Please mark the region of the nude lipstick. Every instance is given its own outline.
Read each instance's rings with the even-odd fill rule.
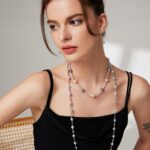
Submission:
[[[70,55],[68,54],[72,54],[76,51],[77,47],[78,46],[66,45],[61,47],[63,48],[62,49],[65,54]]]

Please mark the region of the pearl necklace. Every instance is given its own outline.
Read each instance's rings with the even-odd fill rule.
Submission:
[[[70,107],[71,115],[70,117],[71,127],[73,142],[75,150],[78,150],[78,145],[76,139],[75,131],[74,120],[74,116],[73,97],[71,83],[71,75],[72,69],[70,67],[70,62],[68,62],[67,65],[68,81],[69,89],[69,93]],[[112,77],[114,84],[114,105],[113,110],[112,112],[114,116],[113,119],[112,137],[112,139],[110,145],[110,149],[108,150],[112,150],[114,144],[116,129],[116,123],[117,119],[116,121],[117,105],[118,100],[117,95],[117,82],[115,73],[113,69],[112,70],[112,66],[110,63],[110,66]]]
[[[73,79],[73,83],[77,85],[78,85],[79,88],[82,94],[86,94],[87,96],[91,98],[95,98],[104,92],[107,85],[109,81],[109,77],[111,70],[109,60],[108,63],[107,71],[106,75],[105,82],[103,86],[104,87],[99,88],[97,93],[95,93],[89,94],[86,89],[81,86],[78,80],[77,81],[74,75],[73,70],[71,68],[71,63],[67,64],[70,66],[68,66],[72,77]]]

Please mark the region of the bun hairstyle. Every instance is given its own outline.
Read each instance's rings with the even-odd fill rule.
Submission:
[[[89,25],[88,21],[87,10],[87,6],[92,8],[96,16],[98,16],[102,14],[103,13],[105,13],[104,4],[103,0],[77,0],[80,2],[83,12],[85,20],[86,25],[89,33],[94,36],[100,35],[98,34],[93,33]],[[45,31],[45,24],[44,26],[45,20],[45,10],[47,7],[47,5],[53,0],[42,0],[41,5],[41,9],[40,20],[42,35],[44,42],[47,48],[52,54],[56,55],[51,49],[49,46],[46,36]],[[102,35],[104,38],[105,32]]]

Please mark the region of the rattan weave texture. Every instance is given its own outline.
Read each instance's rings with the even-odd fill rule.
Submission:
[[[0,129],[0,150],[34,150],[33,132],[33,128],[32,123],[33,125],[33,121],[32,117],[25,117],[27,118],[23,118],[15,119],[10,122],[6,124],[2,127]]]

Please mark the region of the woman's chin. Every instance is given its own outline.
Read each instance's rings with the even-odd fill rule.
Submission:
[[[67,55],[66,57],[66,55],[63,57],[67,58],[65,59],[71,62],[76,62],[77,63],[85,61],[85,60],[88,58],[84,56],[86,55],[81,55],[80,53],[80,55],[76,53],[77,54]]]

